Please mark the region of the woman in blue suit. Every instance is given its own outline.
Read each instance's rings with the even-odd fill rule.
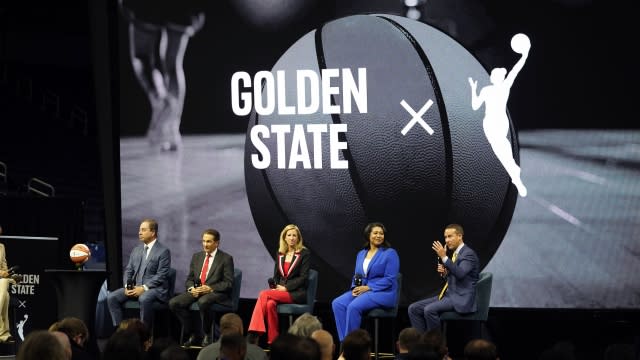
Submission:
[[[397,299],[397,275],[399,271],[399,257],[397,253],[385,239],[386,230],[383,224],[375,222],[369,224],[365,227],[364,234],[366,241],[362,250],[358,252],[356,260],[355,273],[350,290],[331,301],[340,343],[352,331],[360,327],[363,313],[371,309],[381,307],[389,308],[395,306]],[[357,279],[361,279],[361,285],[356,285]]]

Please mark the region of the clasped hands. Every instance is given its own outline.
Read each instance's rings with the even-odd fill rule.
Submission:
[[[141,285],[137,286],[136,286],[131,289],[127,289],[125,286],[124,292],[126,296],[131,297],[138,297],[144,293],[145,291],[144,287]]]
[[[362,286],[357,286],[352,289],[352,295],[354,296],[358,296],[370,290],[370,288],[366,285],[360,285]]]
[[[203,295],[213,292],[213,288],[207,285],[202,285],[198,287],[193,287],[188,290],[191,295],[196,298],[197,298]]]

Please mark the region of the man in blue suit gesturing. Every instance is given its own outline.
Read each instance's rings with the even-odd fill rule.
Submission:
[[[417,301],[409,305],[408,313],[412,327],[425,331],[440,328],[440,316],[442,312],[454,310],[459,313],[468,313],[476,311],[476,286],[479,276],[479,261],[475,252],[470,247],[465,245],[463,239],[464,232],[462,226],[455,224],[450,224],[445,229],[444,234],[446,247],[438,241],[433,242],[432,248],[441,260],[437,267],[437,271],[447,281],[440,293],[436,296]],[[450,259],[446,254],[446,248],[454,253]]]
[[[122,302],[132,299],[137,299],[140,303],[140,318],[146,325],[151,326],[153,317],[152,305],[154,301],[168,302],[169,293],[169,272],[171,264],[171,255],[169,249],[157,241],[158,225],[156,221],[151,219],[144,219],[141,224],[139,230],[139,238],[142,244],[133,248],[124,272],[125,287],[109,293],[107,300],[114,326],[118,326],[123,318]]]

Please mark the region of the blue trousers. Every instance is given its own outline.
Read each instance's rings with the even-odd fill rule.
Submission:
[[[412,326],[423,332],[435,329],[439,329],[441,325],[440,317],[440,313],[453,310],[454,308],[450,298],[445,295],[440,301],[437,296],[432,297],[417,301],[409,305],[408,310],[408,315]]]
[[[358,296],[352,296],[351,289],[333,300],[332,305],[337,330],[340,342],[342,342],[346,335],[352,331],[360,327],[363,314],[369,310],[375,308],[382,306],[373,300],[375,296],[373,291],[368,291]]]
[[[128,300],[135,300],[135,298],[129,298],[124,293],[124,288],[120,288],[108,294],[107,298],[107,302],[114,326],[118,326],[123,319],[123,311],[122,304]],[[152,326],[153,322],[153,302],[162,302],[158,296],[158,291],[155,289],[150,289],[146,291],[137,299],[140,304],[140,319],[148,326]]]

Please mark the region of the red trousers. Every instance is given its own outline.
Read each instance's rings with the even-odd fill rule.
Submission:
[[[267,331],[267,336],[268,344],[270,344],[279,336],[279,327],[277,309],[277,304],[288,304],[293,303],[293,300],[288,292],[269,289],[261,291],[253,311],[248,330],[263,334]],[[265,328],[265,317],[266,319],[266,331]]]

